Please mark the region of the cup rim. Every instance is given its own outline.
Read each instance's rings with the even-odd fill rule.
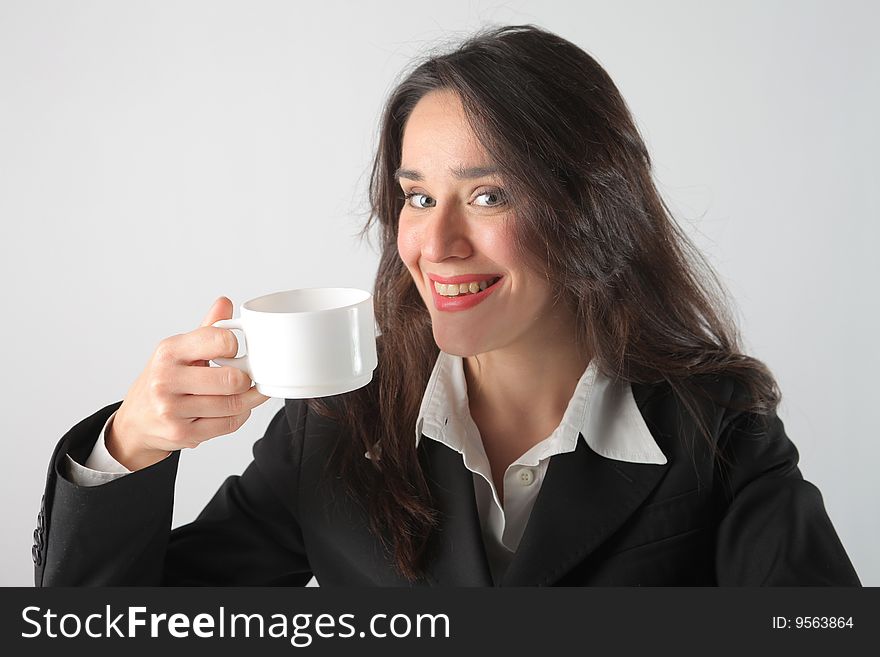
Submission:
[[[322,314],[349,309],[360,305],[367,301],[370,301],[373,297],[372,293],[361,288],[333,286],[334,287],[316,286],[318,287],[295,288],[268,293],[248,300],[241,305],[242,311],[246,310],[249,312],[273,315],[303,315]],[[274,296],[291,292],[310,291],[314,290],[335,291],[345,291],[358,292],[365,295],[363,299],[343,306],[339,306],[322,310],[298,311],[271,311],[255,310],[249,306],[253,303]]]

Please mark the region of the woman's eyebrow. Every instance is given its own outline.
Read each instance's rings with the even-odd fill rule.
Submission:
[[[456,179],[474,179],[492,175],[496,175],[500,172],[497,167],[493,165],[482,165],[484,166],[466,167],[459,166],[449,169]],[[404,168],[400,167],[394,173],[395,180],[398,181],[402,178],[414,181],[420,181],[424,180],[423,174],[417,170]]]

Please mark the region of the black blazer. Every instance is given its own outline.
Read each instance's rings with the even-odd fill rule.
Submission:
[[[626,463],[598,456],[580,439],[574,452],[553,456],[521,542],[501,585],[650,586],[711,585],[860,585],[859,579],[827,515],[819,489],[803,479],[797,466],[798,454],[776,415],[761,419],[713,403],[708,406],[711,435],[731,463],[724,468],[711,459],[705,439],[691,437],[692,423],[666,385],[632,385],[634,399],[668,462],[664,465]],[[346,439],[333,422],[310,412],[304,402],[287,400],[253,448],[254,459],[240,476],[229,476],[194,522],[170,530],[179,451],[148,468],[95,487],[79,487],[66,478],[65,453],[84,463],[108,417],[122,402],[108,406],[74,426],[58,444],[52,456],[33,549],[36,585],[304,585],[314,573],[320,585],[407,586],[370,532],[363,510],[344,495],[338,479],[321,480],[321,471],[336,440]],[[421,585],[493,586],[482,540],[472,476],[457,452],[427,438],[418,447],[426,450],[427,478],[442,518],[441,529],[433,535],[434,558]],[[731,379],[719,378],[705,385],[721,399],[730,399],[735,390]]]

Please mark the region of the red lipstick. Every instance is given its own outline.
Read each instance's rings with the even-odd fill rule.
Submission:
[[[467,310],[482,302],[499,287],[503,278],[493,274],[485,275],[468,275],[449,277],[442,277],[431,274],[429,278],[431,279],[430,286],[435,307],[439,311],[453,312]],[[492,285],[476,293],[468,293],[456,296],[445,296],[438,293],[432,281],[450,284],[457,284],[490,280],[498,278]]]

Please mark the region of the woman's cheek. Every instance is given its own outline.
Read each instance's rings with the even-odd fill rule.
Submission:
[[[419,251],[417,243],[417,239],[412,230],[407,227],[405,223],[401,221],[398,228],[397,245],[399,256],[406,266],[412,271],[414,267],[417,267],[419,258]]]

